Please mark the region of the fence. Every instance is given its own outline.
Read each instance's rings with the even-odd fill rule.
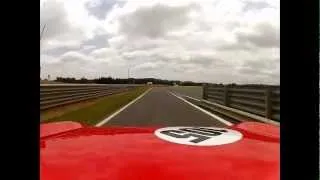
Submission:
[[[247,112],[270,119],[275,120],[279,122],[280,120],[280,86],[265,86],[261,87],[255,86],[236,86],[214,85],[207,85],[209,84],[203,86],[203,99],[219,104],[229,107],[241,110]]]
[[[98,84],[40,84],[40,110],[46,110],[52,108],[69,104],[101,97],[110,95],[112,94],[124,92],[136,87],[137,85],[118,85],[114,84],[110,85]]]

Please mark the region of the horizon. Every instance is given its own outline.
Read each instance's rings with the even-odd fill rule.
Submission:
[[[70,79],[74,79],[77,81],[81,81],[79,80],[84,79],[90,81],[97,80],[102,78],[109,79],[107,78],[111,78],[114,80],[129,80],[127,79],[134,80],[141,80],[150,79],[158,81],[166,81],[183,83],[187,83],[204,84],[218,84],[229,85],[233,84],[238,85],[261,85],[276,86],[280,86],[280,82],[279,84],[271,84],[253,83],[234,83],[236,82],[228,83],[223,83],[211,82],[207,82],[201,81],[203,82],[195,81],[191,81],[185,80],[187,81],[179,80],[167,79],[151,78],[153,77],[137,78],[133,77],[127,78],[107,77],[89,78],[83,77],[79,78],[71,77],[57,77],[54,79],[49,80],[47,79],[41,79],[40,82],[43,81],[55,82],[59,82],[57,78]]]

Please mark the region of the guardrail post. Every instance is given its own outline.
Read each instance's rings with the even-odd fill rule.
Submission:
[[[204,84],[203,87],[203,92],[202,96],[204,96],[201,98],[206,99],[207,99],[207,86],[209,85]]]
[[[265,91],[265,117],[269,119],[273,118],[272,117],[272,109],[271,94],[272,96],[271,92],[272,92],[270,88],[268,86]]]
[[[224,96],[223,101],[225,106],[229,106],[229,102],[228,91],[228,87],[226,84],[224,87]]]

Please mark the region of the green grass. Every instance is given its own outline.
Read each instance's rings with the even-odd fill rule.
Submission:
[[[148,89],[148,87],[139,87],[139,88],[124,93],[118,94],[113,95],[105,97],[91,105],[78,109],[71,111],[65,113],[60,116],[45,120],[42,122],[47,122],[68,121],[74,121],[87,124],[90,125],[94,125],[96,124],[120,108],[124,106],[134,99],[140,95]]]

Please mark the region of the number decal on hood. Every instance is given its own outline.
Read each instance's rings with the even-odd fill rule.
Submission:
[[[158,129],[155,131],[155,135],[161,139],[174,143],[189,145],[200,146],[209,146],[227,144],[235,142],[241,139],[243,135],[239,132],[234,130],[222,128],[206,127],[168,127],[166,128],[162,128]]]

